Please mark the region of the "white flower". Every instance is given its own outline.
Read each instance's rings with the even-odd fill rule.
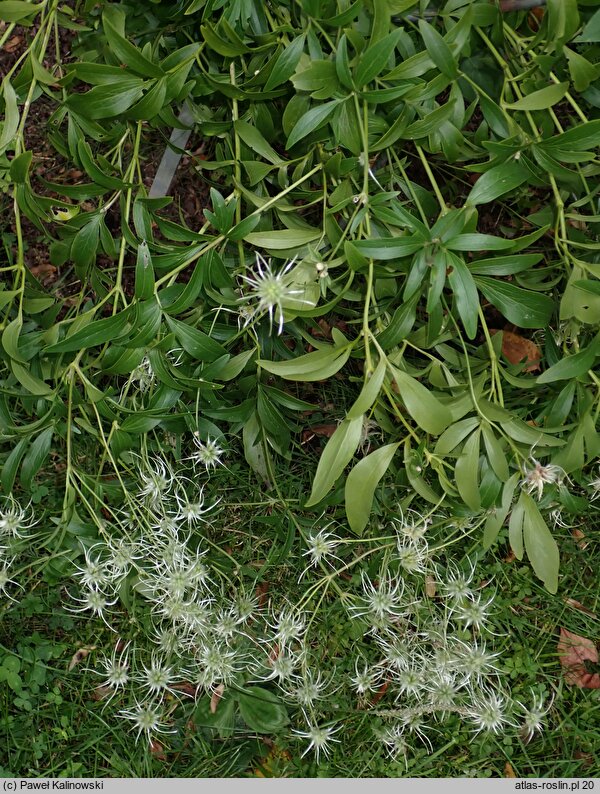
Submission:
[[[505,725],[510,724],[510,721],[506,715],[506,701],[504,697],[496,693],[487,691],[478,700],[474,701],[468,710],[468,715],[475,725],[475,732],[488,731],[495,733],[499,733]]]
[[[36,522],[34,518],[33,510],[29,504],[26,508],[22,508],[18,502],[12,496],[4,497],[4,503],[0,511],[0,536],[8,536],[18,538],[24,538],[23,532],[31,528]]]
[[[445,577],[442,578],[442,589],[445,595],[452,599],[453,602],[458,603],[473,597],[473,591],[470,585],[472,581],[475,569],[475,565],[471,563],[471,572],[466,576],[453,562],[447,569]]]
[[[407,540],[398,540],[397,548],[398,560],[400,565],[406,573],[412,574],[417,573],[425,573],[428,554],[428,547],[426,541],[422,540]]]
[[[521,483],[529,494],[536,493],[537,500],[540,500],[543,494],[543,489],[545,484],[561,483],[563,478],[566,476],[564,470],[559,466],[552,464],[542,466],[540,462],[532,458],[532,461],[534,465],[532,469],[525,469],[525,476]]]
[[[304,673],[301,681],[290,693],[295,700],[303,706],[310,707],[314,705],[315,701],[325,697],[325,692],[327,688],[331,683],[333,675],[328,679],[322,680],[322,676],[319,670],[316,675],[308,668]]]
[[[142,487],[139,493],[139,498],[147,499],[151,506],[157,506],[161,504],[166,496],[172,485],[174,480],[174,476],[167,463],[163,460],[159,458],[155,458],[152,462],[149,461],[146,469],[139,469],[139,477],[141,481]]]
[[[379,622],[399,617],[405,613],[406,607],[401,601],[403,594],[403,583],[398,579],[394,580],[388,573],[383,574],[376,586],[371,582],[365,572],[361,573],[364,596],[362,606],[351,607],[352,612],[357,616],[369,615]]]
[[[181,521],[186,523],[190,526],[196,526],[197,523],[205,521],[204,515],[215,507],[214,504],[204,508],[204,500],[203,489],[200,488],[197,498],[193,501],[185,494],[176,493],[176,499],[178,507],[178,512],[175,517],[175,521]]]
[[[137,545],[122,538],[116,539],[109,537],[107,543],[110,554],[106,561],[106,566],[109,571],[111,576],[117,581],[126,577],[138,559],[142,557],[141,549]]]
[[[500,655],[497,653],[491,653],[487,652],[484,644],[480,645],[476,643],[469,644],[461,642],[458,652],[456,662],[457,669],[468,679],[473,677],[480,679],[493,673],[500,672],[494,665],[494,660]]]
[[[468,628],[472,626],[477,630],[481,629],[487,621],[489,616],[489,608],[493,602],[494,596],[491,597],[487,602],[483,602],[482,598],[480,597],[466,599],[457,604],[452,607],[452,612],[455,616],[457,620],[463,623],[464,627]]]
[[[541,733],[543,729],[543,722],[544,718],[552,706],[552,701],[544,708],[544,702],[543,697],[533,695],[532,704],[529,708],[525,706],[519,701],[517,701],[524,713],[523,723],[521,731],[521,734],[525,742],[530,742],[536,733]]]
[[[600,476],[598,476],[587,483],[588,487],[592,489],[591,501],[594,501],[600,498]]]
[[[153,656],[149,668],[142,664],[143,670],[143,674],[138,679],[142,686],[147,689],[151,697],[161,694],[166,691],[174,692],[171,685],[175,682],[175,678],[172,667],[167,665],[163,660],[156,656]]]
[[[142,393],[148,390],[154,383],[156,379],[152,366],[148,357],[146,355],[137,367],[133,371],[131,375],[131,380],[138,383],[138,388]]]
[[[208,470],[215,467],[221,463],[221,458],[224,452],[224,450],[218,446],[216,442],[208,437],[205,443],[201,441],[197,433],[194,433],[193,437],[195,448],[190,457],[194,464],[201,464]]]
[[[329,755],[330,749],[328,745],[332,742],[339,742],[340,740],[332,737],[336,732],[340,730],[342,726],[335,727],[321,727],[317,725],[312,725],[307,717],[307,730],[303,731],[293,730],[293,733],[300,737],[305,738],[309,740],[309,745],[302,754],[302,758],[312,749],[315,753],[316,761],[319,762],[320,753],[323,752],[326,756]]]
[[[70,611],[81,612],[89,610],[96,616],[103,620],[107,627],[111,628],[107,622],[104,613],[105,610],[116,603],[116,598],[112,601],[104,594],[98,590],[90,590],[81,598],[74,599],[83,605],[77,608],[70,608]]]
[[[254,277],[242,276],[251,289],[250,294],[241,298],[240,302],[251,302],[256,304],[250,317],[268,313],[272,329],[274,317],[278,322],[278,334],[282,333],[284,321],[283,314],[283,305],[285,301],[291,299],[298,300],[297,295],[301,294],[301,290],[291,288],[290,281],[286,277],[295,262],[295,259],[290,261],[280,272],[276,273],[272,270],[271,262],[264,259],[258,252],[256,258],[257,272]],[[309,301],[300,301],[307,304]],[[249,324],[247,319],[245,324]]]
[[[210,690],[220,683],[228,685],[233,683],[238,673],[244,669],[244,663],[240,652],[230,648],[223,643],[213,642],[206,642],[199,647],[196,654],[196,659],[199,669],[199,674],[196,679],[197,683]]]
[[[89,589],[98,590],[105,588],[113,579],[112,572],[106,562],[101,560],[99,554],[92,556],[93,549],[84,549],[85,563],[82,567],[76,567],[76,571],[73,575],[79,578],[82,584]]]
[[[355,675],[351,680],[355,690],[360,696],[369,692],[376,692],[380,682],[384,671],[380,669],[369,669],[365,661],[362,671],[358,666],[358,658],[355,661]]]
[[[23,589],[19,584],[10,578],[10,567],[14,561],[14,557],[10,560],[0,560],[0,592],[12,601],[16,600],[11,597],[7,591],[7,586],[10,584],[14,585]]]
[[[386,747],[390,756],[395,760],[399,754],[406,757],[408,750],[408,746],[404,737],[404,729],[402,725],[397,725],[391,728],[388,728],[380,734],[380,738]]]
[[[333,553],[340,541],[339,537],[322,529],[317,532],[309,534],[306,539],[307,551],[303,553],[303,556],[310,556],[310,566],[315,566],[319,564],[323,558],[330,556],[336,557]]]
[[[99,658],[98,662],[105,669],[99,674],[105,676],[105,680],[100,685],[100,687],[114,689],[115,691],[126,686],[129,681],[129,664],[128,651],[130,643],[125,644],[119,652],[120,639],[115,646],[110,657],[103,656]]]
[[[290,610],[282,610],[275,619],[274,623],[267,624],[274,629],[276,634],[268,641],[278,643],[283,649],[291,642],[300,640],[305,628],[304,618]]]
[[[167,729],[162,720],[163,716],[159,708],[149,704],[142,704],[136,703],[135,708],[122,711],[117,715],[133,722],[133,726],[137,731],[136,741],[142,733],[146,733],[149,741],[151,741],[152,735],[156,733],[170,733],[174,731]]]

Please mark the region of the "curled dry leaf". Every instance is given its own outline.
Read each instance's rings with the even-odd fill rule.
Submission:
[[[506,762],[504,769],[504,777],[507,778],[516,778],[517,776],[512,766],[509,762]]]
[[[154,739],[150,739],[150,747],[151,753],[153,757],[160,761],[166,761],[167,757],[164,750],[164,746],[158,741]]]
[[[565,598],[565,603],[573,608],[591,616],[595,618],[596,616],[594,612],[580,602],[575,599],[569,598]]]
[[[587,671],[586,662],[590,664],[597,664],[599,660],[598,651],[593,641],[561,628],[558,649],[560,660],[564,670],[565,681],[569,684],[584,688],[600,689],[600,673]]]
[[[223,694],[225,687],[223,683],[220,683],[214,690],[211,697],[210,704],[210,710],[211,714],[215,714],[217,710],[218,706]]]
[[[540,363],[542,356],[540,349],[534,342],[510,331],[502,330],[502,352],[506,359],[512,364],[518,364],[524,360],[527,362],[523,372],[533,372],[540,369]],[[497,333],[499,329],[490,329],[491,334]]]
[[[425,589],[426,595],[430,598],[435,597],[437,589],[436,586],[436,581],[434,577],[428,574],[425,579]]]
[[[96,646],[86,646],[77,650],[73,656],[68,666],[67,670],[70,671],[88,656],[90,652],[96,649]]]

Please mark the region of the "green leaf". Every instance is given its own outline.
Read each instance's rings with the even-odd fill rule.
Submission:
[[[196,360],[208,362],[211,362],[228,353],[225,348],[205,333],[185,323],[168,316],[164,317],[169,328],[175,335],[178,341],[186,352]]]
[[[45,8],[47,4],[45,1],[37,4],[26,2],[23,0],[3,0],[0,3],[0,20],[11,23],[30,22],[27,18],[35,15]]]
[[[301,34],[282,50],[275,63],[265,85],[265,91],[269,91],[284,83],[293,75],[301,57],[305,44],[305,34]]]
[[[476,285],[472,275],[463,260],[450,251],[446,254],[448,270],[448,281],[453,292],[457,310],[469,339],[474,339],[477,331],[479,304],[479,298]]]
[[[381,73],[388,63],[394,51],[401,34],[401,30],[395,30],[367,48],[360,56],[357,67],[355,70],[355,84],[359,89],[371,82],[376,77]]]
[[[509,512],[515,490],[520,477],[519,472],[513,474],[510,478],[504,485],[500,506],[495,507],[490,510],[484,526],[483,541],[483,546],[484,550],[489,549],[497,537],[504,523]]]
[[[2,333],[2,346],[4,350],[12,360],[23,363],[27,362],[19,348],[19,339],[23,325],[22,317],[20,315],[16,317],[7,325]]]
[[[15,145],[15,136],[17,132],[20,118],[18,110],[17,97],[15,92],[9,80],[5,78],[2,85],[5,106],[4,109],[2,131],[0,135],[0,153],[4,152],[6,149]]]
[[[306,504],[309,507],[321,501],[331,489],[357,450],[361,438],[363,425],[363,415],[350,420],[346,418],[338,427],[328,441],[320,457],[310,496]]]
[[[547,590],[553,594],[558,591],[559,553],[557,544],[533,499],[527,492],[522,492],[520,500],[524,512],[523,525],[523,533],[525,548],[530,562],[535,573],[544,583]]]
[[[519,560],[523,559],[524,552],[523,537],[523,524],[525,512],[524,508],[523,499],[525,492],[522,491],[517,503],[513,508],[510,517],[508,530],[510,546],[515,555]]]
[[[262,430],[256,410],[244,424],[242,435],[245,459],[253,471],[259,475],[267,485],[269,482],[269,475],[265,455],[265,448],[262,442]]]
[[[29,444],[30,437],[26,437],[21,439],[11,451],[3,464],[0,475],[0,483],[5,494],[10,494],[12,490],[18,468]]]
[[[333,347],[308,353],[288,361],[275,362],[262,359],[257,360],[257,364],[265,370],[286,380],[303,381],[325,380],[333,375],[341,369],[349,358],[352,348],[352,344],[340,347]]]
[[[445,245],[449,250],[475,252],[486,250],[501,250],[513,247],[514,241],[486,234],[476,233],[464,233],[445,241]]]
[[[27,182],[29,171],[32,161],[33,155],[33,151],[26,151],[13,159],[10,164],[10,169],[9,171],[10,177],[16,184],[24,184]]]
[[[379,260],[391,260],[408,256],[422,249],[424,244],[424,240],[414,236],[409,237],[374,238],[369,240],[359,240],[351,243],[363,256]]]
[[[445,406],[424,386],[416,379],[404,372],[390,365],[390,368],[397,386],[399,394],[409,414],[422,429],[433,435],[440,435],[452,422],[452,416],[450,410]]]
[[[160,78],[165,75],[162,69],[143,55],[141,51],[119,33],[115,24],[116,20],[114,20],[117,9],[113,6],[110,13],[104,12],[102,20],[104,31],[108,45],[112,53],[129,69],[145,77]],[[124,17],[124,13],[119,9],[119,16]]]
[[[548,109],[563,99],[569,88],[569,81],[551,85],[542,89],[535,91],[513,103],[505,104],[505,108],[512,110],[523,111],[531,111]]]
[[[537,378],[537,383],[549,383],[561,380],[566,380],[575,379],[585,374],[589,370],[593,368],[596,357],[600,354],[600,334],[598,334],[590,344],[583,350],[573,355],[567,356],[549,368]]]
[[[32,394],[40,396],[49,396],[54,393],[50,386],[36,376],[32,375],[28,368],[12,359],[11,364],[12,372],[22,386]]]
[[[101,216],[96,214],[91,220],[79,229],[72,242],[70,254],[72,260],[79,269],[85,271],[95,260],[99,243],[99,239]]]
[[[475,276],[475,282],[488,301],[498,308],[509,321],[522,328],[541,328],[547,325],[554,310],[554,301],[549,296],[521,288],[509,283],[481,276]]]
[[[576,43],[595,42],[600,42],[600,9],[598,9],[587,22],[584,27],[581,34],[574,40]]]
[[[375,489],[388,468],[400,443],[400,442],[384,446],[374,451],[358,462],[349,474],[345,486],[345,510],[351,530],[357,535],[361,535],[368,522],[374,496]]]
[[[113,190],[121,190],[125,188],[124,180],[107,175],[96,163],[93,158],[91,148],[87,142],[80,138],[77,145],[77,152],[82,165],[86,172],[97,185]]]
[[[491,427],[487,422],[482,422],[482,429],[487,456],[491,466],[498,479],[505,483],[508,480],[510,475],[505,453],[503,451],[499,441],[494,434]]]
[[[154,293],[154,273],[150,253],[146,241],[142,241],[138,246],[135,275],[135,287],[134,294],[137,299],[142,300],[146,300],[152,297]]]
[[[286,142],[286,149],[290,149],[303,138],[324,124],[329,118],[337,106],[344,100],[340,99],[335,99],[320,105],[316,106],[301,116],[297,123],[294,126]]]
[[[302,247],[320,238],[322,234],[321,230],[317,229],[287,229],[285,230],[255,232],[245,235],[244,240],[251,245],[266,249],[281,250],[293,249]]]
[[[528,180],[529,174],[526,168],[513,159],[512,161],[494,167],[480,176],[467,197],[466,203],[474,206],[480,204],[491,202],[519,186]]]
[[[564,47],[564,52],[567,57],[570,75],[573,82],[574,87],[577,92],[582,92],[586,90],[590,84],[598,77],[599,71],[597,66],[592,64],[583,56],[568,47]]]
[[[116,315],[91,322],[87,326],[67,337],[61,341],[44,349],[44,353],[61,353],[77,351],[101,345],[118,339],[127,334],[130,314],[128,310],[124,310]]]
[[[572,151],[585,151],[596,147],[600,138],[600,119],[596,119],[573,127],[566,131],[543,141],[540,145],[546,148],[571,150]]]
[[[234,122],[234,129],[244,143],[248,146],[255,152],[272,164],[280,164],[282,160],[281,156],[273,149],[256,127],[242,120],[239,119]]]
[[[424,19],[420,19],[418,23],[420,33],[430,58],[442,73],[452,80],[456,79],[458,75],[458,64],[449,46],[442,36],[428,23]]]
[[[82,94],[70,94],[65,103],[66,107],[87,119],[103,119],[122,115],[142,97],[146,83],[139,78],[123,76],[118,85],[105,85],[97,86]]]
[[[469,437],[465,443],[461,454],[457,460],[455,467],[455,480],[460,496],[468,507],[475,512],[479,512],[481,508],[481,503],[478,480],[480,441],[481,431],[478,429]]]
[[[245,688],[237,693],[237,697],[240,714],[250,729],[260,734],[272,734],[277,733],[288,724],[289,720],[285,706],[279,697],[271,691],[257,686],[250,686]]]
[[[363,415],[368,411],[376,400],[380,392],[383,382],[387,366],[387,361],[383,356],[370,377],[365,383],[358,397],[346,416],[347,419],[353,419]]]
[[[54,428],[51,426],[42,431],[33,441],[22,463],[20,479],[23,486],[27,491],[30,490],[33,479],[42,466],[50,451]]]

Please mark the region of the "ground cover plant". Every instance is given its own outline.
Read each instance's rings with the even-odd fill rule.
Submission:
[[[0,20],[3,120],[0,130],[1,284],[0,473],[0,676],[5,776],[593,776],[598,774],[598,505],[600,501],[599,259],[600,15],[595,2],[417,2],[394,0],[262,3],[252,0],[34,3],[1,0]],[[173,182],[154,176],[172,131],[194,128]]]

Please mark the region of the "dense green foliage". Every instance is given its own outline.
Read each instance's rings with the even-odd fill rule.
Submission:
[[[534,664],[509,693],[498,688],[494,632],[507,631],[516,585],[492,555],[508,548],[529,566],[518,573],[555,614],[582,553],[569,532],[584,522],[597,534],[600,383],[594,364],[600,355],[600,165],[600,13],[590,1],[551,0],[538,16],[481,2],[303,0],[272,4],[251,0],[178,0],[174,2],[0,2],[0,51],[20,29],[27,41],[2,78],[4,121],[0,131],[1,287],[0,406],[2,545],[28,591],[33,582],[67,586],[85,615],[116,623],[123,638],[148,645],[136,668],[140,681],[154,665],[147,638],[173,624],[183,644],[159,650],[178,659],[168,670],[206,691],[192,711],[206,743],[204,774],[226,773],[209,742],[240,739],[240,775],[260,753],[255,735],[273,734],[290,743],[290,720],[321,759],[339,739],[335,708],[341,708],[351,737],[385,746],[397,761],[356,762],[368,774],[433,774],[422,759],[468,739],[468,723],[494,734],[520,726],[510,704],[534,685],[521,745],[538,733],[551,689]],[[172,212],[171,198],[149,195],[148,168],[164,148],[184,106],[204,147],[189,158],[205,212]],[[50,158],[27,145],[38,107],[45,107]],[[45,247],[55,276],[47,286],[28,258],[34,242]],[[179,753],[188,713],[171,691],[166,725],[177,723]],[[440,678],[435,693],[424,672],[467,663],[465,678]],[[271,668],[287,649],[298,670],[293,686]],[[4,678],[20,698],[24,681],[12,661]],[[492,573],[502,581],[503,597],[482,589]],[[17,597],[7,563],[0,590]],[[405,737],[426,742],[413,758]],[[340,762],[328,774],[361,774]],[[585,564],[576,586],[590,587]],[[502,639],[498,658],[515,655]],[[149,684],[153,696],[171,687]],[[327,437],[320,448],[310,430]]]

